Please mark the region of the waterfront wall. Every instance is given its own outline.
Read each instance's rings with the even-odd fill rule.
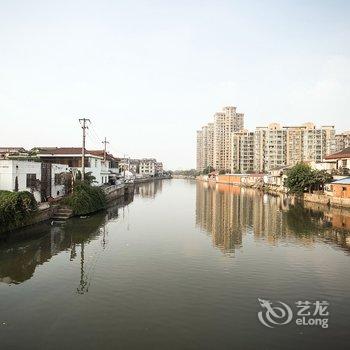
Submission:
[[[286,188],[278,186],[271,185],[264,183],[264,179],[263,175],[257,174],[252,175],[248,174],[238,175],[240,174],[232,174],[228,175],[218,175],[209,177],[206,175],[197,177],[197,180],[221,184],[225,184],[246,187],[251,187],[262,190],[265,192],[273,194],[281,194],[286,193]],[[350,198],[346,198],[334,197],[323,194],[308,193],[304,193],[300,198],[306,202],[319,203],[317,204],[325,205],[342,208],[350,208]]]
[[[125,192],[125,185],[112,185],[114,186],[110,186],[104,189],[105,194],[106,192],[107,202],[111,202],[119,198],[124,196]]]
[[[310,194],[306,193],[303,195],[303,199],[308,202],[318,203],[332,206],[337,207],[341,207],[350,208],[350,198],[346,198],[332,197],[322,194]]]

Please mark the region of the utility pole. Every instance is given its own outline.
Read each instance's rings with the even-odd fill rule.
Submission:
[[[81,180],[84,181],[85,179],[85,145],[86,133],[86,129],[88,129],[87,122],[91,123],[90,119],[84,118],[80,118],[79,121],[83,130],[83,134],[82,149],[82,169],[81,176],[82,174]]]
[[[106,138],[105,136],[104,141],[101,142],[104,144],[104,163],[106,160],[106,153],[107,155],[106,150],[107,143],[108,145],[109,143]]]

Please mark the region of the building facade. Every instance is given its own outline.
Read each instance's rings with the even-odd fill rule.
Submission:
[[[334,152],[335,146],[335,131],[334,126],[322,126],[317,129],[313,123],[306,123],[300,126],[282,126],[276,123],[272,123],[265,127],[260,127],[256,128],[254,139],[254,170],[258,172],[266,172],[279,167],[288,166],[292,166],[300,162],[322,162],[325,156]]]
[[[335,135],[335,152],[337,152],[349,147],[350,147],[350,131],[346,131],[348,132],[345,132],[338,134]]]
[[[46,148],[37,149],[36,157],[42,161],[47,163],[66,164],[73,172],[82,170],[82,148],[78,147],[65,147],[63,148],[56,148],[44,149]],[[108,157],[104,157],[103,151],[93,151],[85,150],[85,173],[90,173],[95,179],[94,185],[100,185],[109,183],[110,178],[116,178],[116,173],[112,173],[110,170],[112,160]],[[118,171],[117,165],[115,165],[114,172]]]
[[[231,173],[248,173],[254,171],[254,132],[250,132],[246,130],[245,130],[232,133],[231,158]]]
[[[155,176],[156,172],[156,163],[157,163],[156,159],[150,158],[151,159],[145,158],[144,158],[139,161],[139,174],[140,174],[144,176]]]
[[[203,139],[202,130],[197,130],[196,136],[197,134],[196,143],[196,170],[199,171],[203,171],[204,167],[203,166],[203,158],[202,151]]]
[[[65,186],[62,180],[62,174],[68,174],[69,170],[68,166],[60,164],[46,164],[41,162],[24,160],[17,160],[7,159],[5,160],[0,160],[0,190],[11,191],[27,191],[33,194],[37,202],[41,202],[45,201],[49,198],[56,198],[65,195]]]
[[[242,131],[244,127],[244,114],[236,112],[236,107],[228,106],[230,107],[224,107],[222,112],[219,112],[214,115],[213,136],[213,164],[214,168],[218,171],[223,170],[229,171],[232,167],[232,133],[235,132]]]
[[[294,126],[286,126],[276,123],[261,127],[257,127],[254,133],[244,130],[244,115],[237,112],[236,107],[224,107],[222,111],[214,114],[214,122],[204,126],[197,133],[197,170],[202,171],[211,165],[216,171],[265,172],[287,166],[292,166],[300,162],[321,162],[328,155],[333,153],[338,149],[343,149],[350,141],[350,132],[341,134],[336,136],[334,125],[317,127],[312,123]]]

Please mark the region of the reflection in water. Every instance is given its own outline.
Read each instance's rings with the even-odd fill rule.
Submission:
[[[242,234],[252,233],[256,239],[264,239],[271,244],[275,244],[281,239],[305,245],[312,245],[319,237],[327,242],[335,243],[346,250],[350,250],[350,212],[306,202],[302,205],[292,201],[285,196],[272,196],[256,190],[221,184],[212,184],[197,182],[196,195],[196,222],[199,227],[210,234],[214,245],[218,247],[225,253],[232,253],[242,245]]]
[[[101,255],[108,245],[108,235],[106,223],[117,219],[119,214],[117,210],[122,209],[122,218],[124,218],[124,208],[133,201],[134,194],[133,193],[120,199],[112,206],[106,210],[90,216],[85,219],[75,218],[68,220],[64,226],[52,226],[48,223],[44,223],[30,227],[24,229],[15,234],[11,234],[0,242],[0,282],[11,284],[19,284],[31,278],[34,274],[37,267],[48,261],[54,256],[63,251],[69,251],[70,261],[74,261],[78,256],[80,260],[80,279],[77,291],[80,295],[88,292],[93,274],[96,266]],[[162,181],[153,181],[135,186],[135,194],[145,198],[155,198],[156,194],[162,192]],[[94,253],[93,258],[87,259],[85,251],[90,242],[96,240],[100,240],[101,250]]]
[[[148,198],[155,198],[156,194],[162,192],[163,180],[154,180],[154,181],[143,183],[135,186],[135,194],[141,196],[139,197]]]
[[[85,349],[108,348],[135,349],[166,349],[170,347],[177,349],[281,349],[313,349],[346,348],[350,308],[348,295],[350,275],[348,267],[349,250],[347,225],[349,216],[344,212],[307,204],[302,207],[281,197],[267,195],[256,191],[221,185],[215,186],[183,180],[165,180],[136,186],[136,197],[130,205],[121,204],[84,219],[74,218],[61,227],[47,225],[37,226],[22,232],[21,241],[11,235],[7,241],[0,243],[0,278],[4,283],[0,283],[0,326],[1,348],[60,349],[64,348]],[[291,306],[298,300],[328,300],[331,305],[331,327],[326,330],[315,327],[298,328],[291,323],[274,331],[258,323],[257,312],[261,309],[257,299],[282,300]],[[240,252],[235,259],[229,259],[235,250]],[[203,233],[208,232],[213,241],[213,245]]]
[[[70,251],[69,258],[71,262],[76,259],[79,254],[80,261],[80,281],[76,292],[83,294],[89,290],[92,275],[95,267],[101,254],[108,244],[108,233],[106,229],[106,222],[117,219],[119,208],[124,207],[133,201],[133,193],[119,200],[112,206],[106,210],[95,214],[83,219],[77,218],[73,218],[67,221],[65,225],[59,226],[52,226],[48,223],[45,223],[24,229],[14,235],[10,235],[7,241],[3,242],[0,247],[0,282],[11,284],[19,284],[31,278],[34,274],[36,268],[49,260],[62,251]],[[96,253],[88,267],[85,255],[85,249],[89,242],[100,239],[101,247],[101,251]],[[36,239],[31,238],[36,235]],[[30,236],[30,240],[25,239]],[[76,252],[80,249],[80,254]]]

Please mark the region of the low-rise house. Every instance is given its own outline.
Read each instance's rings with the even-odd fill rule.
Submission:
[[[150,158],[152,159],[143,158],[145,159],[141,159],[139,163],[139,172],[141,175],[150,176],[155,176],[156,172],[156,159]]]
[[[336,166],[337,162],[335,161],[329,160],[331,161],[317,162],[309,162],[310,167],[314,170],[320,170],[318,171],[324,170],[331,174],[332,174],[335,169],[336,171]]]
[[[155,165],[155,171],[156,175],[160,176],[164,174],[163,163],[161,162],[156,162]]]
[[[36,148],[36,156],[41,160],[48,163],[65,164],[73,171],[77,170],[81,171],[82,167],[82,147],[65,147],[61,148],[55,147],[57,148]],[[100,185],[108,183],[113,175],[110,170],[112,159],[112,155],[106,155],[106,161],[104,158],[104,151],[93,151],[85,150],[85,173],[90,172],[95,178],[95,185]],[[114,171],[118,173],[118,167],[116,162],[115,166]],[[113,161],[116,161],[113,156]]]
[[[122,158],[119,162],[119,168],[121,173],[125,171],[129,171],[135,174],[139,172],[139,160],[135,159],[126,158]]]
[[[56,198],[65,195],[65,186],[62,180],[62,174],[70,172],[67,166],[59,164],[47,164],[40,162],[24,160],[17,160],[7,159],[5,160],[0,160],[0,190],[13,191],[28,191],[32,193],[37,201],[40,202],[46,201],[50,198]]]
[[[327,187],[327,191],[330,191],[332,196],[334,197],[341,198],[346,198],[350,199],[350,177],[349,177],[334,181],[330,184]]]
[[[350,168],[350,147],[349,147],[340,151],[329,155],[325,157],[325,162],[330,162],[335,163],[335,169],[337,170],[341,170],[344,172],[348,172]]]
[[[28,155],[28,151],[27,151],[22,147],[0,147],[0,159],[9,159],[7,158],[12,157],[23,156]]]
[[[277,189],[283,189],[284,187],[284,182],[287,177],[286,173],[287,173],[288,168],[289,170],[291,168],[288,166],[282,166],[284,167],[279,167],[269,171],[268,175],[264,176],[264,182],[265,184],[276,188]]]

